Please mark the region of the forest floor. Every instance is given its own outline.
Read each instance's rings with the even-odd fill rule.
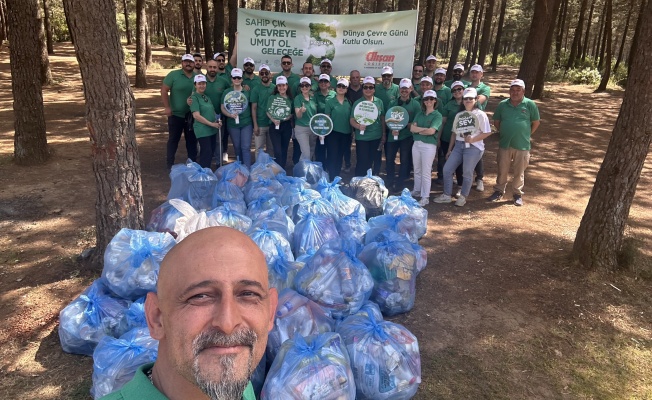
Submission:
[[[487,138],[485,193],[473,190],[464,208],[438,204],[429,204],[429,233],[420,242],[428,251],[428,267],[418,276],[416,304],[411,312],[391,319],[404,325],[419,338],[423,380],[416,398],[421,399],[652,399],[652,159],[644,168],[627,224],[628,241],[632,246],[629,268],[617,272],[583,271],[567,260],[622,101],[622,89],[594,95],[592,87],[549,83],[544,100],[539,101],[542,123],[534,138],[532,160],[526,173],[525,206],[516,208],[510,201],[487,203],[496,174],[497,136]],[[82,267],[78,260],[79,253],[94,245],[95,202],[96,192],[86,125],[82,83],[72,45],[60,44],[50,59],[55,84],[43,90],[49,143],[54,155],[44,166],[20,167],[13,164],[13,111],[8,48],[0,49],[0,294],[0,390],[5,398],[24,399],[90,398],[92,358],[62,353],[57,332],[59,312],[100,274]],[[137,127],[146,215],[165,200],[169,185],[164,158],[167,128],[159,97],[160,82],[170,68],[178,68],[177,56],[156,46],[153,57],[159,68],[148,71],[149,89],[136,89]],[[508,84],[517,71],[505,66],[484,78],[492,86],[489,115],[507,94]],[[128,65],[132,81],[134,74],[133,58]],[[443,188],[434,185],[433,196]]]

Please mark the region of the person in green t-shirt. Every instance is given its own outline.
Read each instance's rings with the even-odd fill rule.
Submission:
[[[298,85],[300,77],[298,74],[292,72],[293,62],[292,57],[286,54],[281,57],[281,66],[282,70],[279,74],[274,77],[274,84],[277,84],[277,80],[280,76],[284,76],[286,78],[289,91],[288,92],[289,96],[294,96],[294,92],[293,94],[291,89]]]
[[[329,78],[329,83],[330,89],[335,89],[335,88],[337,84],[337,78],[331,76],[332,70],[332,63],[330,59],[326,58],[320,61],[320,75],[326,74]]]
[[[236,156],[242,163],[248,167],[251,165],[251,144],[253,133],[253,122],[251,113],[250,100],[250,92],[245,90],[242,85],[242,81],[243,71],[238,68],[234,68],[231,73],[232,79],[232,88],[226,90],[223,95],[221,103],[222,114],[227,118],[227,128],[232,139]],[[224,102],[230,92],[241,92],[247,99],[247,107],[239,114],[229,112],[225,106]]]
[[[499,132],[499,147],[497,159],[498,171],[494,192],[487,200],[493,202],[498,201],[503,197],[507,184],[510,166],[513,165],[513,174],[512,187],[514,203],[517,206],[523,206],[523,201],[524,173],[529,163],[531,146],[530,140],[532,135],[538,128],[540,124],[540,117],[538,107],[532,100],[525,97],[525,85],[522,80],[517,79],[511,82],[509,91],[510,97],[500,102],[493,115],[494,125]]]
[[[433,89],[437,94],[438,111],[442,112],[443,107],[452,99],[451,89],[444,84],[445,79],[446,75],[446,70],[442,68],[438,68],[435,72],[433,83]]]
[[[336,95],[326,100],[324,113],[330,116],[333,123],[333,131],[325,138],[325,142],[328,156],[327,161],[327,169],[331,178],[332,179],[340,175],[342,167],[343,159],[347,146],[350,148],[350,140],[352,133],[351,125],[349,121],[352,105],[346,96],[350,82],[346,79],[340,79],[336,85]]]
[[[223,399],[256,400],[250,377],[265,353],[269,331],[273,328],[278,299],[277,289],[269,287],[265,256],[256,244],[245,234],[232,228],[219,226],[202,229],[192,233],[168,252],[161,263],[158,276],[157,291],[148,293],[145,304],[145,316],[152,339],[158,340],[158,355],[154,364],[143,365],[136,373],[134,378],[117,391],[103,398],[104,400]]]
[[[390,131],[385,146],[386,169],[387,175],[385,182],[388,189],[392,192],[399,192],[405,187],[405,183],[409,177],[412,164],[412,153],[413,139],[410,130],[410,126],[417,114],[421,112],[421,106],[419,102],[411,97],[412,85],[411,79],[407,78],[403,78],[399,84],[399,88],[400,94],[399,98],[390,103],[388,109],[395,106],[403,107],[408,113],[408,123],[406,127],[399,131]],[[400,161],[400,167],[398,177],[396,181],[395,171],[396,167],[395,162],[396,153],[399,153]]]
[[[226,63],[226,54],[223,52],[219,52],[214,54],[213,59],[217,62],[218,66],[217,73],[217,77],[221,77],[226,83],[228,88],[231,84],[231,72],[233,67],[230,63]],[[221,157],[222,161],[222,164],[228,162],[228,129],[221,129],[222,135],[221,134],[222,147],[221,145],[222,155],[216,155],[216,157]],[[214,103],[219,109],[219,101]]]
[[[478,108],[483,111],[486,109],[490,95],[490,86],[482,82],[483,74],[483,70],[482,65],[476,64],[471,67],[470,72],[471,83],[467,87],[475,88],[478,95]],[[476,186],[476,190],[481,192],[484,191],[484,184],[483,180],[484,174],[483,159],[481,158],[475,168],[476,177],[475,182]]]
[[[386,140],[385,110],[382,100],[375,96],[375,86],[376,82],[373,77],[368,76],[363,79],[363,97],[356,101],[353,105],[350,117],[350,124],[355,129],[356,151],[357,163],[355,169],[355,176],[365,176],[368,169],[372,168],[372,175],[379,175],[382,159],[382,148]],[[378,112],[378,116],[373,122],[362,124],[357,121],[355,117],[355,112],[356,106],[364,101],[373,103]]]
[[[375,92],[375,96],[379,98],[383,101],[383,107],[387,110],[390,103],[396,100],[399,96],[399,86],[393,83],[393,69],[389,66],[384,66],[381,72],[381,83],[376,85]]]
[[[436,155],[437,142],[442,120],[441,114],[436,110],[437,94],[432,90],[428,90],[423,93],[421,104],[421,111],[415,116],[414,120],[410,125],[410,130],[413,135],[412,155],[414,172],[414,187],[412,191],[412,195],[421,197],[419,203],[422,207],[429,203],[429,197],[431,186],[431,177],[432,165]]]
[[[164,107],[164,112],[168,119],[168,125],[169,135],[167,143],[166,162],[169,171],[175,162],[175,156],[182,133],[185,138],[187,154],[188,159],[195,161],[197,157],[197,141],[190,123],[190,110],[186,100],[192,93],[194,86],[194,67],[195,61],[192,55],[186,54],[182,56],[182,69],[170,71],[164,79],[160,90],[162,102]]]
[[[210,168],[213,155],[215,151],[216,143],[216,138],[218,130],[221,126],[221,120],[216,119],[215,109],[211,99],[206,93],[207,84],[205,75],[195,75],[194,82],[196,91],[191,95],[192,103],[190,107],[194,120],[193,125],[194,131],[200,145],[199,160],[200,166],[204,168]]]
[[[287,163],[287,153],[290,139],[292,136],[292,110],[293,104],[291,96],[289,92],[289,85],[286,76],[278,76],[276,79],[276,84],[272,94],[267,101],[266,110],[267,115],[270,121],[269,130],[269,135],[271,139],[273,147],[275,160],[284,170]],[[280,103],[284,108],[288,116],[283,119],[278,119],[279,117],[270,113],[273,103],[277,109]]]
[[[326,101],[335,96],[335,91],[331,90],[330,76],[326,74],[320,74],[318,82],[319,90],[314,95],[317,105],[317,113],[324,113]],[[326,143],[322,144],[320,142],[316,142],[315,151],[315,160],[322,163],[324,166],[328,166],[327,157],[327,147]]]
[[[314,156],[317,136],[312,133],[309,126],[309,121],[317,112],[317,102],[311,90],[311,79],[307,77],[301,77],[299,84],[300,93],[294,97],[295,123],[295,138],[300,149],[300,160],[312,160]]]
[[[270,67],[263,63],[259,68],[260,83],[251,91],[251,107],[253,118],[253,127],[255,154],[257,155],[259,150],[266,148],[267,153],[274,158],[272,144],[269,134],[269,129],[270,121],[267,115],[267,111],[266,107],[268,99],[274,90],[275,85],[271,81],[271,74]]]
[[[462,78],[464,74],[464,67],[462,64],[456,63],[453,68],[452,79],[450,80],[445,81],[444,83],[447,87],[451,87],[451,84],[456,81],[461,81],[465,84],[465,88],[469,86],[471,82],[463,80]]]

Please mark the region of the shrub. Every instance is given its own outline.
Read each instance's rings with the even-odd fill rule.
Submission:
[[[519,67],[521,63],[522,59],[521,55],[514,53],[510,53],[504,56],[499,54],[498,60],[498,64],[503,65],[508,65],[514,67]]]

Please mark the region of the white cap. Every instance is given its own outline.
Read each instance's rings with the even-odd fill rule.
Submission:
[[[459,69],[464,70],[464,66],[461,64],[458,63],[454,65],[453,70],[457,70]]]
[[[271,70],[269,66],[265,64],[261,64],[261,65],[258,70],[259,72],[263,70],[263,69],[268,71],[272,71]]]
[[[512,86],[519,86],[523,88],[525,88],[525,84],[523,80],[519,79],[515,79],[517,80],[513,80],[510,84],[510,88]]]
[[[433,55],[429,55],[426,59],[426,61],[430,61],[432,60],[437,61],[437,58]]]
[[[194,83],[202,82],[206,82],[206,77],[202,74],[197,74],[199,75],[195,75],[194,79]]]
[[[301,77],[300,81],[300,85],[301,84],[305,83],[312,84],[311,79],[307,77]]]
[[[423,99],[427,97],[432,97],[436,99],[437,97],[437,95],[435,91],[431,90],[426,90],[422,96],[422,100]]]
[[[318,79],[319,81],[324,80],[326,80],[330,82],[330,76],[326,74],[321,74],[320,76],[319,74],[319,79]]]
[[[218,52],[213,55],[213,59],[215,59],[219,56],[224,56],[226,59],[226,57],[225,53],[221,52]]]
[[[476,98],[477,96],[477,92],[475,88],[466,88],[463,93],[463,97],[471,97]]]
[[[253,59],[249,57],[246,57],[243,62],[243,65],[249,63],[256,65],[255,64],[255,63]]]
[[[348,89],[349,85],[349,81],[347,79],[343,78],[341,80],[340,78],[337,82],[338,85],[345,85]]]
[[[437,68],[434,73],[435,75],[440,74],[446,75],[447,72],[446,69],[442,68]]]
[[[399,85],[400,88],[408,88],[412,87],[412,83],[410,79],[406,78],[402,78]]]
[[[477,64],[474,64],[470,69],[470,71],[473,71],[484,72],[484,71],[481,65]]]
[[[393,75],[393,71],[392,67],[388,66],[386,66],[382,68],[382,72],[381,75],[387,75],[385,74]]]
[[[433,84],[433,81],[431,77],[427,76],[426,76],[422,78],[420,82],[428,82],[432,84]]]
[[[184,54],[181,58],[182,61],[193,61],[194,63],[194,57],[190,54]]]
[[[457,86],[461,86],[463,88],[465,87],[464,83],[461,81],[456,81],[451,84],[451,89]]]
[[[242,77],[243,75],[243,71],[241,69],[237,68],[233,68],[231,72],[231,77]]]
[[[376,84],[376,82],[374,78],[370,76],[366,76],[363,80],[363,84]]]
[[[276,79],[276,85],[285,84],[287,85],[288,82],[286,77],[283,75],[279,75]]]
[[[330,60],[326,58],[322,60],[321,59],[320,65],[325,64],[331,65],[332,67],[332,63],[331,60]]]

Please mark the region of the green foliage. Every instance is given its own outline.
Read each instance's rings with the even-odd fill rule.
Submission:
[[[519,67],[521,63],[523,57],[519,54],[514,53],[510,53],[504,56],[500,55],[499,54],[498,60],[498,64],[503,65],[508,65],[514,67]]]
[[[182,42],[183,41],[179,38],[175,36],[168,34],[168,45],[173,47],[180,46],[181,46]],[[164,45],[164,43],[163,36],[153,35],[152,35],[150,39],[152,43],[152,44],[163,45]]]
[[[134,53],[131,52],[126,46],[122,46],[124,56],[124,60],[125,64],[134,64],[135,62],[135,58]]]
[[[56,0],[54,1],[50,1],[48,2],[50,14],[50,19],[49,19],[52,30],[53,37],[53,41],[56,42],[70,41],[70,34],[68,30],[62,3],[60,0]]]
[[[599,84],[602,77],[600,72],[595,68],[588,67],[584,68],[577,68],[569,70],[567,75],[570,82],[574,84],[581,84],[594,85]]]

